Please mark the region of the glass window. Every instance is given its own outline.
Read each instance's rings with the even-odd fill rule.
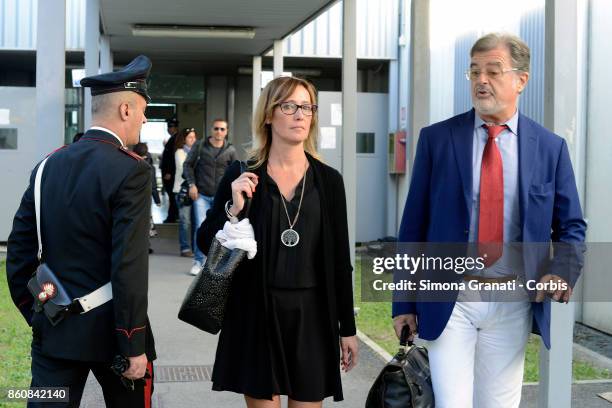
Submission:
[[[18,133],[16,128],[0,128],[0,150],[17,150],[18,145],[17,141],[18,137]]]
[[[367,133],[357,132],[357,138],[356,142],[357,146],[357,153],[362,153],[371,154],[375,153],[375,133]]]

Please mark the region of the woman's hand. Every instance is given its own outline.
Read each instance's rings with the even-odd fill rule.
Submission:
[[[244,207],[245,202],[243,192],[248,198],[252,198],[258,183],[258,177],[256,174],[249,172],[244,172],[236,179],[231,183],[232,197],[232,205],[229,210],[235,217],[241,212]]]
[[[356,366],[358,361],[358,342],[356,336],[352,336],[348,337],[340,337],[341,355],[341,367],[346,373]]]

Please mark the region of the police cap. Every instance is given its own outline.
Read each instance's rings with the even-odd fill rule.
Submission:
[[[120,70],[87,77],[81,79],[80,84],[84,87],[90,87],[92,96],[109,93],[123,91],[132,91],[137,93],[144,97],[148,103],[152,100],[147,92],[146,80],[149,74],[152,64],[148,57],[140,55]]]

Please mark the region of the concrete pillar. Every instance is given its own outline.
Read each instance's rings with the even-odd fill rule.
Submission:
[[[36,59],[36,142],[37,148],[35,153],[37,161],[64,143],[65,123],[65,43],[66,9],[65,0],[38,0],[37,36]]]
[[[261,80],[262,60],[262,56],[253,56],[252,69],[252,112],[254,113],[256,108],[257,102],[261,93]],[[252,137],[254,142],[255,134],[253,133]]]
[[[235,117],[235,107],[236,103],[235,99],[236,93],[236,77],[228,77],[227,84],[227,96],[226,105],[227,103],[226,112],[227,112],[226,119],[228,123],[229,132],[228,133],[229,136],[234,143],[236,139],[234,131],[235,123],[234,119]]]
[[[113,57],[112,52],[110,48],[110,37],[106,35],[102,35],[100,38],[100,73],[110,72],[114,71],[113,70]]]
[[[552,131],[566,138],[572,147],[575,138],[576,120],[578,113],[577,99],[578,95],[577,24],[577,5],[575,0],[555,0],[546,2],[545,10],[546,18],[545,36],[546,41],[545,70],[545,126]],[[562,304],[553,302],[551,306],[551,339],[552,347],[550,351],[541,344],[540,363],[540,372],[539,407],[569,408],[571,404],[573,325],[574,323],[574,303]],[[571,148],[570,155],[574,156],[575,150]]]
[[[407,155],[410,159],[409,164],[412,164],[419,133],[422,128],[430,124],[430,103],[431,89],[433,86],[430,82],[430,64],[431,60],[430,51],[429,18],[430,0],[413,0],[411,14],[411,46],[410,61],[411,65],[410,100],[409,128],[411,147],[411,154]]]
[[[393,133],[398,130],[399,110],[399,94],[400,84],[399,66],[398,61],[394,60],[389,62],[389,81],[388,104],[388,134]],[[386,235],[391,236],[397,236],[397,232],[399,224],[397,215],[398,199],[398,183],[401,175],[387,175],[387,204]]]
[[[99,57],[100,29],[99,25],[100,19],[100,0],[89,0],[86,2],[85,45],[85,76],[95,75],[99,73]],[[86,130],[91,126],[91,95],[90,88],[84,88],[84,125],[83,129]]]
[[[282,75],[284,69],[283,62],[283,40],[275,40],[273,47],[273,73],[274,79]]]
[[[399,11],[400,15],[399,20],[400,27],[399,28],[398,61],[398,68],[399,72],[398,81],[398,109],[396,121],[398,124],[399,129],[409,131],[408,126],[411,115],[410,113],[411,77],[411,68],[410,66],[413,41],[411,30],[413,26],[410,0],[400,0],[399,5]],[[428,47],[428,41],[424,42]]]
[[[356,213],[356,144],[357,122],[357,36],[356,32],[357,22],[357,0],[343,0],[342,71],[342,172],[346,193],[348,223],[351,260],[354,265],[355,259]]]
[[[390,101],[389,107],[390,123],[394,126],[389,130],[401,130],[406,131],[407,138],[406,151],[407,167],[406,174],[391,176],[388,191],[394,191],[388,196],[391,202],[388,206],[388,235],[397,236],[409,184],[411,170],[409,165],[412,161],[412,142],[415,136],[409,126],[412,115],[411,108],[411,62],[411,48],[413,43],[411,30],[413,26],[410,0],[399,0],[399,33],[397,62],[391,62],[390,69],[389,95],[394,94],[395,103]],[[392,81],[391,76],[392,74],[396,79]],[[397,87],[397,90],[392,91],[392,87]],[[424,34],[427,39],[428,34]]]
[[[409,54],[400,53],[400,75],[407,77],[407,81],[401,82],[400,97],[400,126],[406,130],[407,136],[406,152],[407,164],[407,171],[406,176],[401,178],[398,188],[398,212],[397,216],[400,221],[403,213],[405,201],[408,193],[414,156],[419,135],[421,129],[430,124],[430,107],[431,91],[433,86],[430,82],[430,65],[431,65],[429,24],[430,0],[405,0],[402,9],[402,15],[410,22],[408,27],[403,30],[408,34]],[[401,112],[406,109],[406,116]]]

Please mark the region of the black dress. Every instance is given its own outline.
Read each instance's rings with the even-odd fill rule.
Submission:
[[[298,339],[273,334],[272,329],[283,328],[287,333],[298,332],[291,325],[295,321],[272,322],[272,318],[292,315],[277,309],[292,306],[288,301],[272,301],[271,291],[281,292],[270,285],[270,254],[279,247],[271,242],[280,239],[280,228],[271,231],[271,220],[275,218],[265,163],[251,170],[260,179],[251,204],[249,218],[254,230],[258,250],[255,258],[244,260],[235,271],[219,338],[212,376],[212,390],[236,392],[260,399],[272,399],[273,395],[286,390],[292,398],[320,400],[325,395],[333,395],[334,401],[341,401],[343,397],[340,368],[339,337],[353,336],[356,332],[353,310],[352,282],[345,194],[341,175],[335,170],[307,154],[310,166],[307,177],[311,176],[319,198],[320,220],[320,237],[315,256],[316,290],[282,288],[285,294],[295,291],[321,292],[322,302],[306,299],[306,304],[321,307],[322,312],[306,308],[300,309],[317,316],[320,322],[310,325],[316,329],[321,329],[325,337],[323,349],[317,357],[317,348],[321,346],[321,334],[308,333],[296,347],[290,342]],[[240,174],[240,164],[236,161],[227,170],[219,185],[212,208],[198,231],[198,245],[206,254],[215,236],[227,221],[224,206],[232,197],[231,184]],[[299,368],[289,367],[289,373],[303,373],[301,350],[306,350],[304,356],[324,366],[324,372],[317,371],[307,374],[311,383],[316,375],[325,380],[325,393],[314,395],[318,390],[312,383],[308,384],[308,395],[303,396],[292,377],[291,389],[280,389],[288,383],[280,380],[278,358],[285,358],[288,353],[279,353],[278,338],[288,342],[282,350],[293,350],[296,359],[287,359],[285,364],[300,364]],[[316,346],[309,345],[311,341],[318,341]],[[301,241],[308,241],[302,236]]]
[[[320,243],[321,225],[320,196],[314,184],[312,172],[309,168],[304,179],[300,180],[291,201],[287,201],[283,198],[274,180],[266,174],[267,192],[271,199],[270,240],[267,274],[266,275],[269,297],[271,359],[274,393],[287,396],[298,401],[319,401],[334,394],[334,382],[326,374],[327,365],[331,358],[329,344],[330,332],[323,317],[328,315],[319,275],[321,269],[316,261]],[[281,242],[280,235],[289,225],[287,213],[293,223],[299,208],[299,215],[293,229],[298,232],[300,239],[295,247],[287,247]],[[301,206],[300,200],[304,184],[304,193]],[[285,200],[286,212],[281,200]]]

